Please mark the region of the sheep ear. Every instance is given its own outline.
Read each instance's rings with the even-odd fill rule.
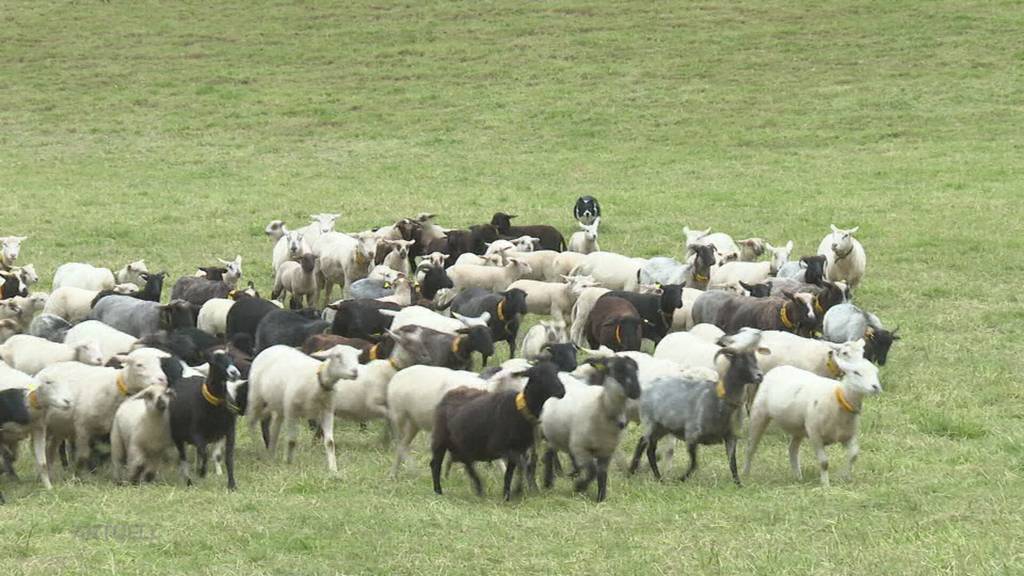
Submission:
[[[848,234],[852,235],[858,232],[859,230],[859,226],[857,226],[847,231]]]
[[[316,359],[324,361],[328,360],[330,357],[330,350],[326,350],[322,351],[318,351],[309,355]]]
[[[841,230],[834,225],[835,224],[830,224],[831,231],[834,233],[839,233],[840,231]]]
[[[791,252],[793,250],[794,244],[792,240],[789,240],[785,246],[786,250]]]

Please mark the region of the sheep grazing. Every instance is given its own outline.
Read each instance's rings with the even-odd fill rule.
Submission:
[[[0,427],[0,451],[3,455],[4,463],[8,473],[13,475],[13,456],[17,451],[18,444],[28,436],[30,440],[38,473],[44,488],[48,490],[52,488],[46,457],[46,420],[50,411],[65,411],[71,409],[73,393],[70,385],[46,379],[33,378],[0,362],[0,394],[7,395],[11,408],[26,409],[29,417],[27,422],[11,423]],[[7,392],[12,389],[17,392]]]
[[[568,244],[568,251],[576,252],[584,254],[588,254],[594,252],[599,252],[600,248],[598,244],[598,227],[600,223],[600,217],[598,217],[590,224],[579,223],[581,230],[572,234]]]
[[[258,423],[270,416],[271,420],[267,447],[270,454],[275,454],[282,425],[285,427],[287,442],[287,463],[292,464],[298,437],[299,422],[309,418],[319,419],[322,430],[329,472],[337,472],[333,431],[335,384],[340,380],[355,380],[358,375],[358,350],[347,346],[340,346],[309,356],[287,346],[273,346],[258,354],[251,367],[247,417],[253,430]]]
[[[621,298],[630,302],[643,319],[643,338],[651,340],[656,344],[669,333],[672,327],[675,311],[683,306],[683,285],[666,285],[660,287],[657,294],[640,294],[628,292],[616,291],[605,294],[599,299],[614,298]]]
[[[597,348],[605,345],[613,351],[640,350],[644,323],[643,319],[640,314],[630,301],[619,297],[609,296],[602,296],[596,302],[588,317],[586,329],[587,342],[590,348]]]
[[[87,365],[100,366],[104,362],[99,344],[96,340],[87,340],[73,346],[62,343],[56,343],[37,337],[25,334],[13,336],[0,346],[0,359],[12,367],[33,376],[46,367],[55,363],[76,361]]]
[[[866,254],[862,245],[853,235],[859,230],[859,226],[844,230],[831,225],[832,233],[824,237],[818,247],[818,254],[826,256],[827,260],[826,271],[827,279],[833,281],[845,281],[849,286],[851,290],[857,290],[864,276],[866,265]]]
[[[521,290],[513,288],[499,293],[492,293],[482,289],[471,289],[461,292],[452,303],[451,310],[467,317],[480,317],[485,313],[489,315],[488,323],[493,341],[505,340],[508,344],[510,356],[515,355],[517,337],[522,317],[527,313],[526,293]]]
[[[282,264],[288,261],[297,260],[307,254],[311,253],[311,246],[305,241],[303,232],[299,231],[289,231],[276,241],[273,249],[272,258],[272,271],[276,274]]]
[[[507,265],[502,267],[463,265],[456,265],[448,268],[447,273],[456,291],[463,291],[472,288],[479,288],[494,292],[501,292],[508,289],[509,285],[532,271],[530,266],[517,258],[510,258]]]
[[[45,339],[52,342],[64,343],[67,333],[72,327],[70,323],[61,317],[49,314],[43,313],[33,319],[29,327],[28,334]],[[13,333],[4,334],[7,329],[17,329],[17,323],[11,320],[4,320],[0,322],[0,343],[5,342]],[[10,325],[4,324],[9,322]]]
[[[149,272],[144,260],[137,260],[127,264],[115,273],[115,279],[118,284],[125,284],[129,283],[141,286],[146,283],[145,277]]]
[[[29,237],[23,236],[8,236],[6,237],[0,237],[0,268],[7,269],[12,268],[20,253],[20,244]]]
[[[769,262],[748,262],[738,261],[725,263],[712,270],[708,284],[709,289],[719,288],[734,282],[750,284],[758,284],[775,275],[781,267],[785,265],[793,248],[793,242],[789,241],[784,247],[778,248],[766,243],[767,250],[772,254]]]
[[[49,412],[47,419],[47,462],[51,476],[57,447],[63,441],[74,441],[76,466],[80,469],[86,465],[91,455],[91,439],[109,435],[115,413],[119,405],[130,396],[150,386],[167,386],[167,379],[162,369],[160,359],[168,356],[164,351],[146,348],[133,351],[127,355],[115,357],[123,367],[118,369],[85,365],[75,362],[60,363],[49,366],[36,375],[40,382],[49,381],[68,386],[74,391],[70,410]]]
[[[539,239],[538,245],[540,249],[561,252],[565,250],[566,244],[564,237],[558,230],[551,226],[546,225],[512,226],[510,221],[517,216],[499,212],[493,215],[490,224],[496,228],[499,234],[505,237],[517,238],[525,235]]]
[[[113,273],[107,268],[96,267],[92,265],[83,263],[67,263],[57,267],[52,284],[52,291],[64,286],[71,286],[89,290],[99,291],[113,288],[116,282]]]
[[[67,330],[64,342],[67,346],[75,347],[93,340],[99,344],[100,352],[104,363],[118,355],[127,354],[131,351],[138,340],[135,336],[120,331],[99,321],[89,320],[74,326]]]
[[[774,421],[790,438],[789,451],[791,467],[798,480],[802,480],[799,458],[799,448],[803,439],[807,438],[814,449],[820,468],[820,481],[823,487],[829,487],[829,463],[825,447],[838,442],[845,446],[848,458],[847,478],[852,479],[853,468],[859,453],[857,430],[864,397],[881,393],[877,368],[865,359],[849,363],[840,358],[837,362],[844,376],[838,380],[826,378],[792,367],[785,366],[776,368],[768,372],[755,398],[751,409],[748,447],[744,475],[749,475],[751,464],[761,438],[769,423]]]
[[[114,328],[137,337],[141,337],[163,329],[168,330],[196,326],[191,303],[181,300],[172,300],[165,305],[122,295],[111,295],[97,302],[90,315],[90,319],[98,320]]]
[[[511,500],[513,479],[516,466],[525,464],[525,454],[534,446],[534,428],[541,417],[545,403],[551,398],[563,398],[566,392],[553,363],[543,362],[514,376],[529,378],[522,391],[489,392],[471,388],[460,388],[448,392],[437,406],[431,446],[432,450],[431,469],[435,494],[442,494],[441,469],[445,455],[450,453],[452,462],[462,462],[478,496],[484,495],[482,485],[473,465],[477,461],[491,461],[503,457],[506,466],[503,491],[504,500]]]
[[[883,367],[886,363],[888,353],[894,341],[900,340],[898,333],[899,327],[891,331],[885,329],[877,316],[866,312],[851,303],[837,305],[829,309],[824,316],[823,327],[823,338],[828,341],[836,343],[843,343],[863,339],[865,343],[864,354],[865,358]]]
[[[578,198],[574,205],[573,216],[578,222],[585,225],[589,225],[600,219],[601,213],[600,205],[596,198],[589,195],[585,195]]]
[[[625,416],[627,401],[639,398],[641,394],[637,373],[639,367],[634,359],[621,357],[591,358],[586,362],[594,369],[588,386],[568,387],[564,398],[547,400],[543,410],[542,431],[549,447],[544,456],[545,469],[544,484],[546,488],[552,487],[554,480],[554,461],[559,450],[571,454],[574,462],[586,474],[574,485],[577,492],[584,492],[596,477],[598,485],[597,501],[604,501],[607,493],[608,465],[618,446],[626,423]]]
[[[533,361],[540,353],[545,344],[554,344],[568,342],[568,335],[566,332],[566,323],[561,320],[542,320],[534,326],[525,334],[521,344],[520,353],[520,357]]]
[[[111,430],[111,463],[114,482],[121,482],[125,480],[124,473],[126,469],[129,474],[128,481],[133,484],[153,481],[157,466],[164,461],[167,452],[173,445],[170,432],[170,418],[169,407],[175,395],[175,390],[162,386],[152,386],[140,392],[121,404],[116,411]]]
[[[256,355],[269,348],[276,345],[284,345],[292,347],[300,347],[311,334],[326,333],[331,327],[330,323],[320,319],[315,310],[311,309],[295,310],[274,310],[262,317],[256,330],[254,351]]]
[[[193,484],[187,460],[186,448],[188,444],[195,445],[200,478],[206,476],[209,458],[209,445],[224,441],[224,459],[227,471],[227,488],[232,491],[237,487],[234,472],[234,454],[237,418],[242,412],[239,395],[247,393],[248,384],[235,386],[235,396],[231,392],[230,382],[242,376],[231,355],[225,349],[214,349],[207,352],[209,371],[208,376],[170,377],[175,394],[170,406],[170,422],[171,438],[177,450],[179,473],[189,487]],[[180,376],[180,363],[175,360],[174,364]]]
[[[317,281],[314,271],[316,260],[314,254],[308,253],[299,257],[298,261],[289,260],[281,263],[276,272],[271,298],[274,299],[283,298],[284,294],[292,294],[291,306],[294,310],[306,306],[311,307],[315,305],[315,299],[317,288]]]
[[[721,349],[715,356],[723,358],[718,363],[718,378],[704,378],[692,373],[673,377],[658,378],[643,394],[640,401],[640,412],[644,433],[637,445],[630,467],[630,473],[634,473],[645,450],[652,471],[656,478],[662,478],[657,463],[657,442],[664,436],[670,434],[686,442],[690,460],[689,466],[682,479],[687,480],[697,468],[697,445],[725,443],[731,473],[735,484],[740,485],[736,459],[736,439],[734,416],[742,403],[746,386],[761,383],[762,375],[752,348],[725,348]]]

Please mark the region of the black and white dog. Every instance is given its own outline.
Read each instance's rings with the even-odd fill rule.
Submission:
[[[589,225],[593,223],[595,219],[601,216],[600,205],[596,198],[588,195],[579,197],[575,203],[574,212],[574,218],[581,223],[585,225]]]

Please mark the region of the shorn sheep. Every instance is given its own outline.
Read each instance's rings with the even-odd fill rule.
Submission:
[[[823,238],[818,248],[818,254],[826,256],[827,261],[825,273],[827,279],[834,282],[845,281],[852,290],[857,290],[864,276],[866,265],[866,254],[862,245],[853,235],[859,230],[859,226],[849,229],[839,229],[835,225],[831,225],[832,232]]]
[[[128,482],[135,484],[145,481],[150,483],[155,477],[155,469],[164,459],[168,451],[173,445],[170,432],[169,405],[175,394],[175,390],[162,386],[152,386],[140,392],[120,405],[116,411],[111,431],[111,459],[114,482],[121,482],[125,480],[124,473],[128,471]]]
[[[751,409],[749,442],[744,475],[748,474],[761,437],[769,423],[774,421],[790,437],[789,452],[791,467],[798,480],[802,479],[799,458],[799,449],[803,438],[808,439],[813,448],[820,467],[820,481],[823,486],[829,486],[829,463],[825,447],[835,443],[845,444],[848,458],[847,478],[852,478],[853,467],[859,454],[857,430],[864,397],[881,393],[877,368],[865,359],[849,363],[838,357],[837,362],[843,376],[838,380],[825,378],[800,369],[786,366],[775,368],[768,373],[755,398]]]

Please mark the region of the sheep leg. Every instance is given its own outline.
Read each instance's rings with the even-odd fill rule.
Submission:
[[[543,457],[544,471],[544,476],[543,480],[545,489],[550,489],[553,487],[555,478],[555,470],[554,466],[557,456],[556,451],[552,448],[548,448]]]
[[[333,433],[334,418],[333,405],[323,412],[321,419],[322,431],[324,445],[327,457],[329,470],[333,473],[337,473],[338,469],[337,466],[335,444]]]
[[[503,495],[504,501],[508,502],[511,501],[512,493],[512,485],[516,467],[521,455],[511,454],[505,457],[506,465],[506,469],[504,477]]]
[[[199,478],[205,478],[207,474],[209,455],[207,443],[204,437],[197,434],[193,439],[193,442],[196,448],[198,471]]]
[[[523,454],[520,465],[524,471],[527,487],[531,492],[539,492],[539,487],[536,480],[536,472],[538,460],[538,455],[535,447],[531,447],[528,455]]]
[[[803,479],[800,463],[800,446],[803,438],[798,435],[791,438],[789,446],[789,454],[790,464],[794,475],[798,481],[802,481]]]
[[[812,436],[810,440],[815,452],[819,464],[820,472],[820,479],[822,487],[827,488],[830,486],[829,475],[829,465],[828,456],[823,443],[820,438]]]
[[[286,413],[284,420],[285,433],[287,442],[286,459],[286,464],[292,464],[294,460],[294,455],[297,443],[298,431],[298,420],[291,415]]]
[[[634,451],[634,452],[628,471],[630,475],[634,475],[638,468],[640,460],[648,443],[647,436],[641,436]]]
[[[273,460],[276,458],[282,423],[281,415],[275,413],[271,415],[269,428],[268,447],[268,452]]]
[[[176,448],[178,452],[179,460],[178,466],[180,475],[185,481],[187,486],[192,486],[193,482],[191,477],[187,460],[186,446],[184,442],[176,442]]]
[[[391,474],[393,479],[397,479],[399,471],[405,458],[410,445],[415,437],[417,432],[412,422],[394,422],[397,443],[396,444],[396,457]]]
[[[482,497],[484,494],[481,480],[472,463],[464,463],[465,470],[473,485],[474,492],[478,497]]]
[[[434,491],[437,495],[442,495],[441,476],[441,469],[444,458],[447,451],[443,446],[438,448],[434,449],[432,458],[430,462],[430,467],[432,476]],[[449,468],[450,470],[451,460],[449,460]]]
[[[517,337],[516,332],[510,332],[507,337],[506,341],[509,347],[509,358],[515,358],[515,345]]]
[[[698,466],[697,459],[697,444],[693,442],[688,442],[687,445],[690,461],[688,468],[680,480],[685,482],[696,470]]]
[[[15,481],[19,480],[13,465],[14,459],[11,452],[7,446],[0,446],[0,455],[2,455],[2,460],[4,473],[9,476]]]
[[[730,471],[734,481],[737,486],[741,486],[740,479],[738,473],[737,459],[736,455],[737,449],[737,438],[731,435],[725,439],[725,446],[729,462]]]
[[[853,472],[855,464],[859,454],[859,444],[855,436],[846,442],[845,447],[847,451],[848,463],[845,479],[848,481],[853,481]]]
[[[588,457],[586,464],[583,466],[584,476],[575,482],[574,489],[576,493],[585,492],[593,481],[597,475],[597,466],[594,459],[592,457]]]
[[[66,441],[62,441],[59,445],[59,451],[58,449],[61,464],[64,469],[68,469],[70,465],[69,456],[68,458],[69,449]]]
[[[751,415],[749,426],[746,460],[743,472],[743,476],[749,476],[752,462],[758,448],[761,439],[770,421],[770,420],[759,412]]]
[[[60,443],[52,438],[46,438],[46,468],[48,479],[54,479],[54,471],[53,469]]]
[[[657,460],[657,443],[660,438],[651,434],[647,440],[648,444],[646,449],[648,462],[654,477],[659,480],[661,479],[661,473],[658,467]]]
[[[223,441],[216,443],[213,451],[213,455],[214,471],[217,476],[222,476],[223,474],[222,462],[223,458]]]
[[[597,474],[598,490],[597,501],[602,502],[607,498],[608,469],[610,462],[610,458],[604,457],[597,459]]]
[[[37,470],[45,489],[50,490],[52,486],[50,479],[48,462],[46,452],[47,446],[44,428],[38,427],[33,430],[31,437],[31,442],[36,464]]]
[[[89,466],[90,452],[89,434],[87,430],[81,427],[76,430],[75,453],[75,467],[76,473]]]
[[[236,419],[231,419],[224,439],[225,445],[225,465],[227,472],[227,486],[228,490],[235,490],[237,486],[234,473],[236,433]]]

